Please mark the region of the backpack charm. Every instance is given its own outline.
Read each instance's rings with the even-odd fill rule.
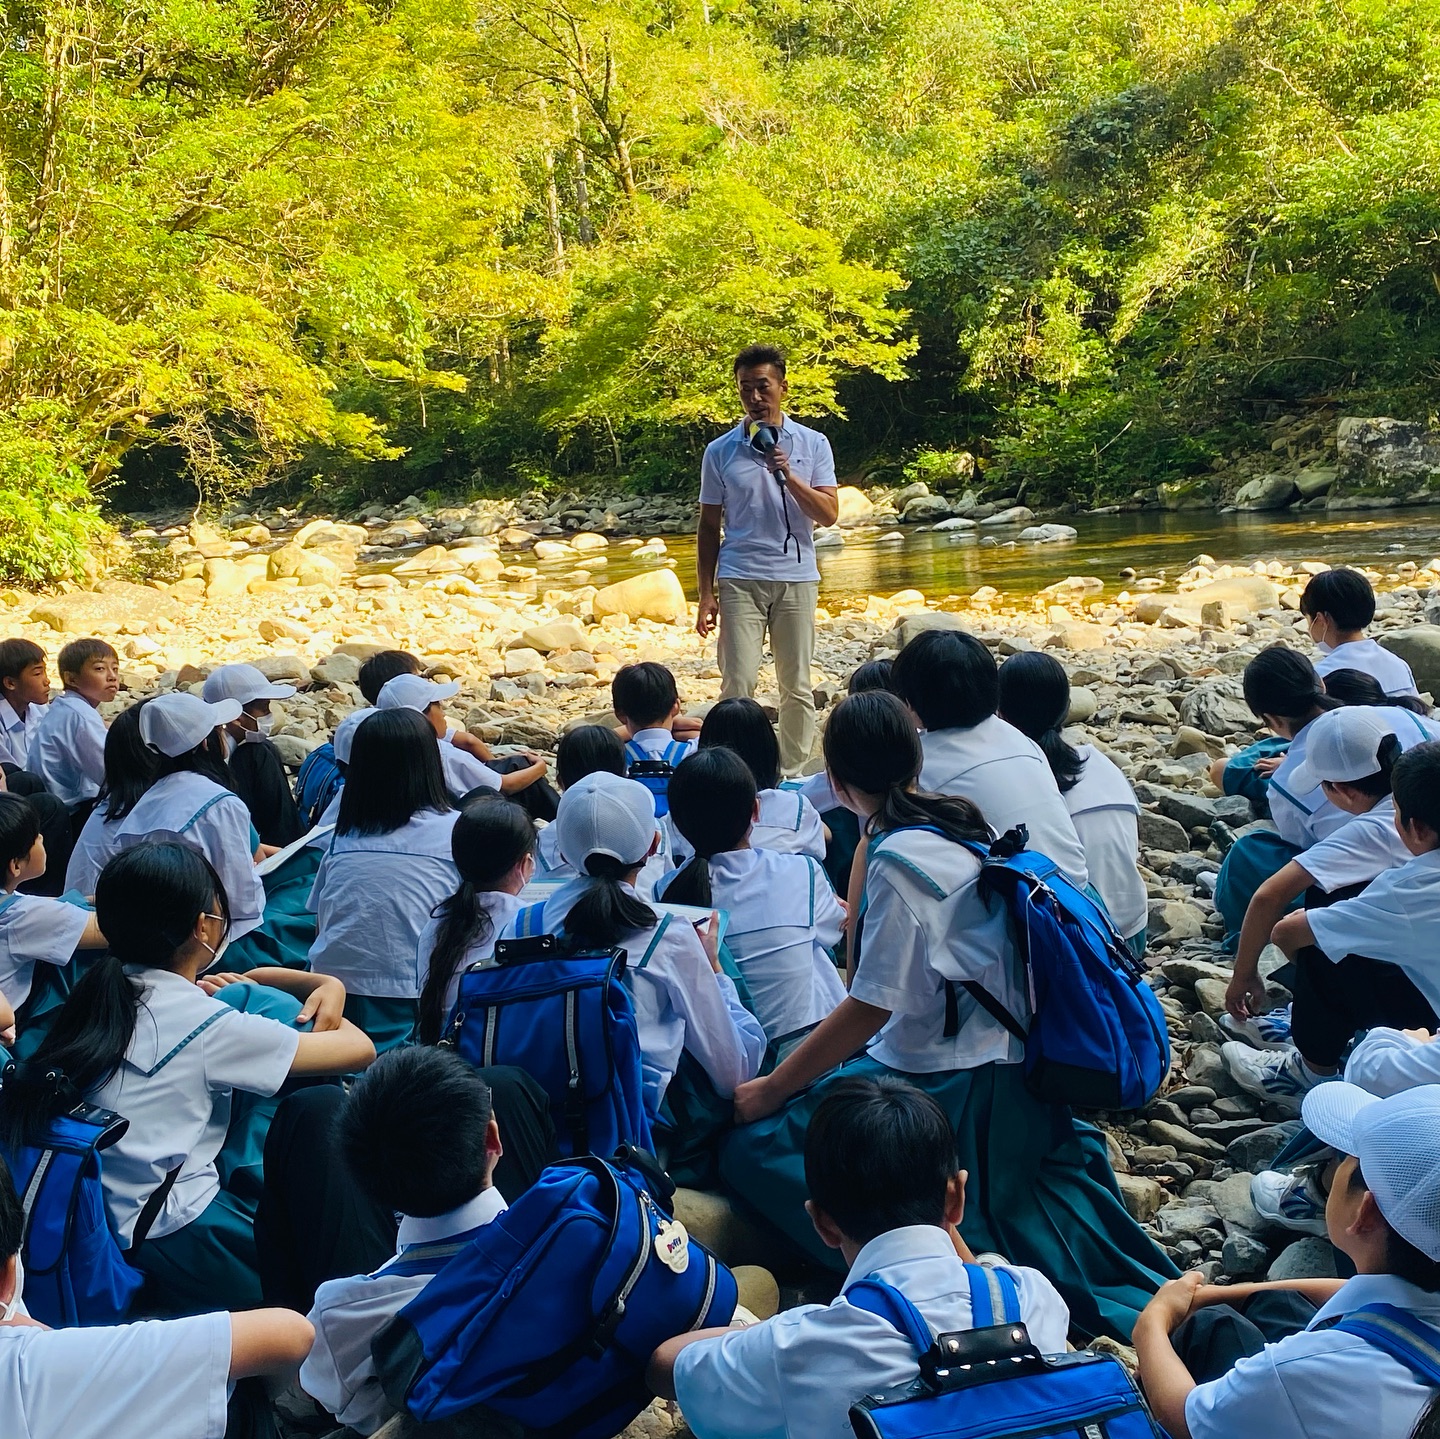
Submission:
[[[658,1258],[676,1275],[684,1274],[689,1266],[689,1236],[684,1224],[678,1220],[663,1220],[659,1226],[654,1246]]]

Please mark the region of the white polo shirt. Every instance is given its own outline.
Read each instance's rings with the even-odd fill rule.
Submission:
[[[834,1010],[845,996],[845,987],[827,951],[840,943],[845,915],[820,864],[806,856],[749,848],[715,855],[709,862],[713,904],[729,914],[724,943],[746,983],[757,1019],[771,1042],[816,1024]]]
[[[1378,1026],[1370,1030],[1352,1051],[1345,1068],[1345,1080],[1380,1097],[1386,1097],[1420,1085],[1440,1084],[1440,1043],[1415,1039],[1399,1030]]]
[[[1370,638],[1366,638],[1333,647],[1317,646],[1320,652],[1313,665],[1321,678],[1339,669],[1360,670],[1375,679],[1389,696],[1419,696],[1412,670],[1405,661]]]
[[[457,800],[481,787],[498,792],[501,786],[502,775],[474,756],[456,746],[452,743],[439,743],[439,751],[447,791]]]
[[[805,855],[823,863],[826,850],[824,828],[818,812],[804,794],[792,788],[776,788],[759,791],[759,818],[751,829],[750,842],[752,847],[790,854]]]
[[[230,1316],[223,1312],[187,1318],[145,1321],[117,1326],[50,1330],[31,1326],[0,1326],[0,1433],[7,1439],[221,1439],[226,1430],[232,1339]]]
[[[377,1332],[425,1288],[431,1276],[392,1273],[392,1268],[414,1245],[439,1243],[487,1225],[504,1213],[507,1205],[498,1190],[490,1187],[461,1207],[437,1217],[425,1219],[401,1216],[395,1257],[372,1274],[330,1280],[319,1285],[309,1319],[315,1329],[315,1344],[300,1370],[300,1387],[344,1425],[366,1436],[373,1433],[396,1412],[383,1394],[370,1347]]]
[[[1304,851],[1296,860],[1318,887],[1327,893],[1358,884],[1367,884],[1386,870],[1407,863],[1412,857],[1395,827],[1395,808],[1393,798],[1386,795],[1369,811],[1356,815],[1326,838]]]
[[[799,1305],[761,1323],[687,1346],[678,1354],[673,1375],[679,1404],[696,1439],[854,1439],[847,1410],[868,1395],[900,1397],[919,1375],[917,1356],[909,1339],[884,1319],[851,1304],[843,1292],[830,1305]],[[908,1226],[877,1236],[860,1250],[846,1280],[846,1288],[865,1277],[890,1284],[914,1304],[934,1334],[966,1331],[974,1328],[968,1278],[948,1233],[936,1226]],[[1065,1352],[1069,1311],[1050,1281],[1034,1269],[1006,1266],[1017,1288],[1023,1322],[1037,1348],[1048,1354]]]
[[[177,1231],[198,1217],[221,1190],[215,1161],[225,1141],[230,1122],[232,1092],[236,1089],[266,1097],[276,1094],[287,1079],[298,1048],[300,1032],[267,1016],[239,1011],[211,996],[181,976],[161,969],[126,966],[143,985],[133,1036],[116,1074],[86,1098],[103,1108],[114,1110],[130,1122],[125,1135],[105,1152],[102,1177],[110,1219],[126,1248],[143,1205],[178,1165],[181,1171],[149,1233],[156,1239]]]
[[[1431,1325],[1440,1325],[1440,1294],[1426,1292],[1394,1276],[1362,1275],[1350,1279],[1317,1313],[1305,1331],[1265,1347],[1258,1355],[1242,1359],[1219,1380],[1197,1386],[1186,1399],[1185,1416],[1192,1439],[1231,1439],[1252,1435],[1275,1439],[1406,1439],[1434,1392],[1400,1362],[1358,1336],[1318,1325],[1370,1304],[1390,1304]]]
[[[20,718],[8,700],[0,698],[0,763],[12,764],[21,769],[27,769],[30,746],[49,706],[30,704],[24,718]]]
[[[488,964],[493,958],[495,943],[525,902],[519,896],[502,891],[477,892],[476,901],[490,917],[490,926],[486,937],[470,946],[456,968],[447,988],[445,1008],[447,1014],[454,1010],[461,976],[467,969]],[[431,959],[438,939],[441,921],[433,916],[422,931],[418,942],[416,964],[421,990],[428,980]]]
[[[96,796],[104,779],[104,750],[106,726],[97,709],[77,693],[65,689],[50,702],[30,744],[30,764],[44,781],[48,789],[70,808]]]
[[[1148,922],[1148,895],[1138,869],[1138,818],[1140,807],[1127,777],[1110,758],[1091,745],[1077,747],[1086,764],[1076,784],[1060,795],[1083,848],[1090,881],[1100,894],[1111,919],[1122,936],[1128,939],[1144,930]]]
[[[58,899],[15,893],[0,897],[0,992],[16,1011],[30,995],[36,963],[64,966],[72,959],[92,915],[90,910]]]
[[[318,918],[317,938],[309,953],[311,970],[340,978],[349,993],[373,997],[418,998],[422,986],[417,944],[436,907],[459,888],[461,880],[452,858],[451,842],[458,811],[423,810],[398,830],[379,835],[335,834],[317,872],[307,906]]]
[[[1359,896],[1306,913],[1317,946],[1334,962],[1355,954],[1399,964],[1436,1011],[1440,1011],[1440,849],[1414,857],[1376,877]]]
[[[974,802],[998,837],[1022,822],[1029,830],[1029,847],[1048,856],[1078,888],[1089,881],[1085,853],[1043,752],[1037,744],[1003,719],[992,715],[973,727],[921,732],[924,759],[919,788],[932,793],[963,796]]]
[[[718,580],[819,581],[813,538],[814,524],[783,489],[746,436],[747,420],[743,420],[707,446],[702,460],[700,504],[723,506],[723,531],[717,571]],[[778,448],[788,453],[791,473],[815,488],[835,488],[836,480],[833,453],[827,436],[783,415]],[[796,542],[785,548],[787,511],[790,530]]]
[[[1029,1024],[1029,1002],[1003,905],[990,906],[979,891],[980,860],[966,847],[924,830],[904,830],[885,835],[870,848],[866,872],[860,956],[850,987],[852,997],[892,1013],[869,1047],[870,1058],[904,1073],[935,1073],[975,1068],[990,1062],[1015,1063],[1024,1058],[1020,1042],[957,983],[967,980],[979,983],[1023,1025]],[[960,1028],[953,1037],[944,1035],[948,984],[954,982]]]

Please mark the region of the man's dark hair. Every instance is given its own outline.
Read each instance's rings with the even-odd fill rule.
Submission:
[[[1385,1271],[1429,1293],[1440,1292],[1440,1262],[1432,1259],[1398,1233],[1386,1219],[1387,1243]],[[1369,1187],[1357,1161],[1349,1180],[1349,1189],[1353,1193],[1365,1190]]]
[[[19,1252],[23,1239],[24,1217],[22,1206],[4,1158],[0,1155],[0,1264]]]
[[[360,668],[357,682],[362,694],[370,706],[377,705],[379,693],[389,680],[403,674],[419,674],[422,668],[417,656],[401,650],[384,650],[370,657]]]
[[[1427,741],[1407,750],[1395,763],[1391,778],[1392,792],[1399,817],[1407,823],[1420,821],[1440,834],[1440,741]]]
[[[1364,629],[1374,618],[1376,607],[1374,591],[1368,579],[1358,571],[1346,568],[1337,568],[1312,576],[1300,598],[1300,610],[1307,618],[1326,613],[1341,631],[1349,632]]]
[[[62,678],[77,676],[88,662],[97,659],[118,660],[118,654],[110,644],[98,638],[88,637],[71,641],[62,648],[57,657],[57,668]]]
[[[809,1198],[853,1241],[863,1244],[890,1230],[915,1225],[945,1226],[946,1188],[959,1169],[954,1132],[943,1110],[932,1097],[896,1077],[840,1079],[829,1086],[810,1120],[805,1140],[804,1165]]]
[[[620,667],[612,681],[612,708],[636,729],[652,727],[668,719],[679,698],[675,678],[667,667],[656,662],[641,662]]]
[[[336,1120],[336,1145],[362,1192],[387,1209],[421,1219],[448,1213],[481,1193],[486,1179],[486,1134],[492,1115],[491,1090],[477,1071],[452,1051],[421,1045],[392,1050],[380,1056],[354,1083]]]
[[[976,637],[959,631],[929,630],[916,635],[895,657],[891,675],[891,688],[914,711],[927,731],[973,727],[996,713],[999,693],[998,667],[989,649]]]
[[[732,369],[732,374],[738,374],[741,369],[754,368],[768,364],[775,368],[782,380],[786,374],[786,360],[783,350],[774,344],[756,343],[743,348],[735,358]]]
[[[20,637],[12,637],[0,642],[0,681],[7,679],[17,679],[24,670],[37,663],[43,663],[46,658],[45,651],[36,643]]]

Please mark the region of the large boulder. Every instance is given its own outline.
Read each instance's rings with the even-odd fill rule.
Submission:
[[[1169,483],[1163,483],[1156,487],[1161,508],[1168,511],[1194,511],[1212,509],[1218,496],[1218,488],[1214,480],[1208,477],[1192,477]]]
[[[583,648],[586,643],[586,636],[580,624],[572,619],[566,619],[527,628],[518,639],[517,644],[526,646],[542,654],[547,654],[554,650]]]
[[[1235,506],[1242,511],[1271,511],[1286,508],[1298,495],[1293,477],[1287,474],[1267,474],[1249,481],[1240,487],[1235,496]]]
[[[1055,543],[1075,540],[1078,536],[1078,532],[1074,527],[1057,523],[1046,523],[1038,526],[1026,527],[1017,538],[1023,543]]]
[[[1423,425],[1389,418],[1346,418],[1341,419],[1337,431],[1337,461],[1340,475],[1329,496],[1326,507],[1337,509],[1381,507],[1399,504],[1414,493],[1440,489],[1440,433],[1428,430]]]
[[[1014,525],[1029,525],[1034,518],[1033,511],[1022,505],[1016,505],[978,520],[981,527],[998,527]]]
[[[161,618],[180,619],[185,611],[177,600],[151,587],[118,580],[101,581],[94,591],[80,591],[42,598],[31,610],[30,619],[63,633],[86,634],[116,633],[125,625],[142,624]]]
[[[1226,677],[1203,682],[1182,699],[1179,716],[1183,724],[1204,734],[1219,737],[1254,729],[1259,723],[1244,700],[1242,681],[1237,677]]]
[[[876,507],[863,490],[853,486],[840,486],[837,491],[839,509],[837,523],[842,529],[871,523],[875,514]]]
[[[1216,580],[1183,594],[1155,591],[1138,596],[1135,601],[1135,617],[1143,623],[1167,622],[1200,625],[1206,605],[1218,602],[1225,605],[1229,612],[1253,612],[1276,608],[1279,604],[1279,594],[1273,581],[1262,575],[1241,575],[1226,579]]]
[[[950,517],[951,505],[943,497],[931,495],[915,496],[905,504],[901,517],[903,523],[930,523]]]
[[[1382,634],[1377,638],[1382,646],[1402,659],[1410,666],[1419,689],[1433,695],[1440,694],[1440,625],[1422,624]]]
[[[951,612],[937,611],[926,611],[900,616],[886,641],[885,647],[901,648],[918,635],[930,630],[971,631],[971,626],[960,616]]]
[[[297,579],[301,585],[314,585],[333,586],[340,581],[342,574],[340,567],[320,553],[302,548],[292,543],[273,551],[268,558],[266,578],[272,581],[290,578]]]
[[[597,590],[592,602],[594,615],[598,620],[613,614],[624,614],[633,619],[644,618],[675,624],[685,623],[688,615],[684,592],[675,573],[667,568],[658,568]]]

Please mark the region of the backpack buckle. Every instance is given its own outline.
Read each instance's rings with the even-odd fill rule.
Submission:
[[[1024,1323],[1018,1321],[973,1330],[941,1334],[919,1361],[922,1379],[937,1390],[967,1387],[994,1379],[1017,1376],[1045,1363],[1033,1344]]]

